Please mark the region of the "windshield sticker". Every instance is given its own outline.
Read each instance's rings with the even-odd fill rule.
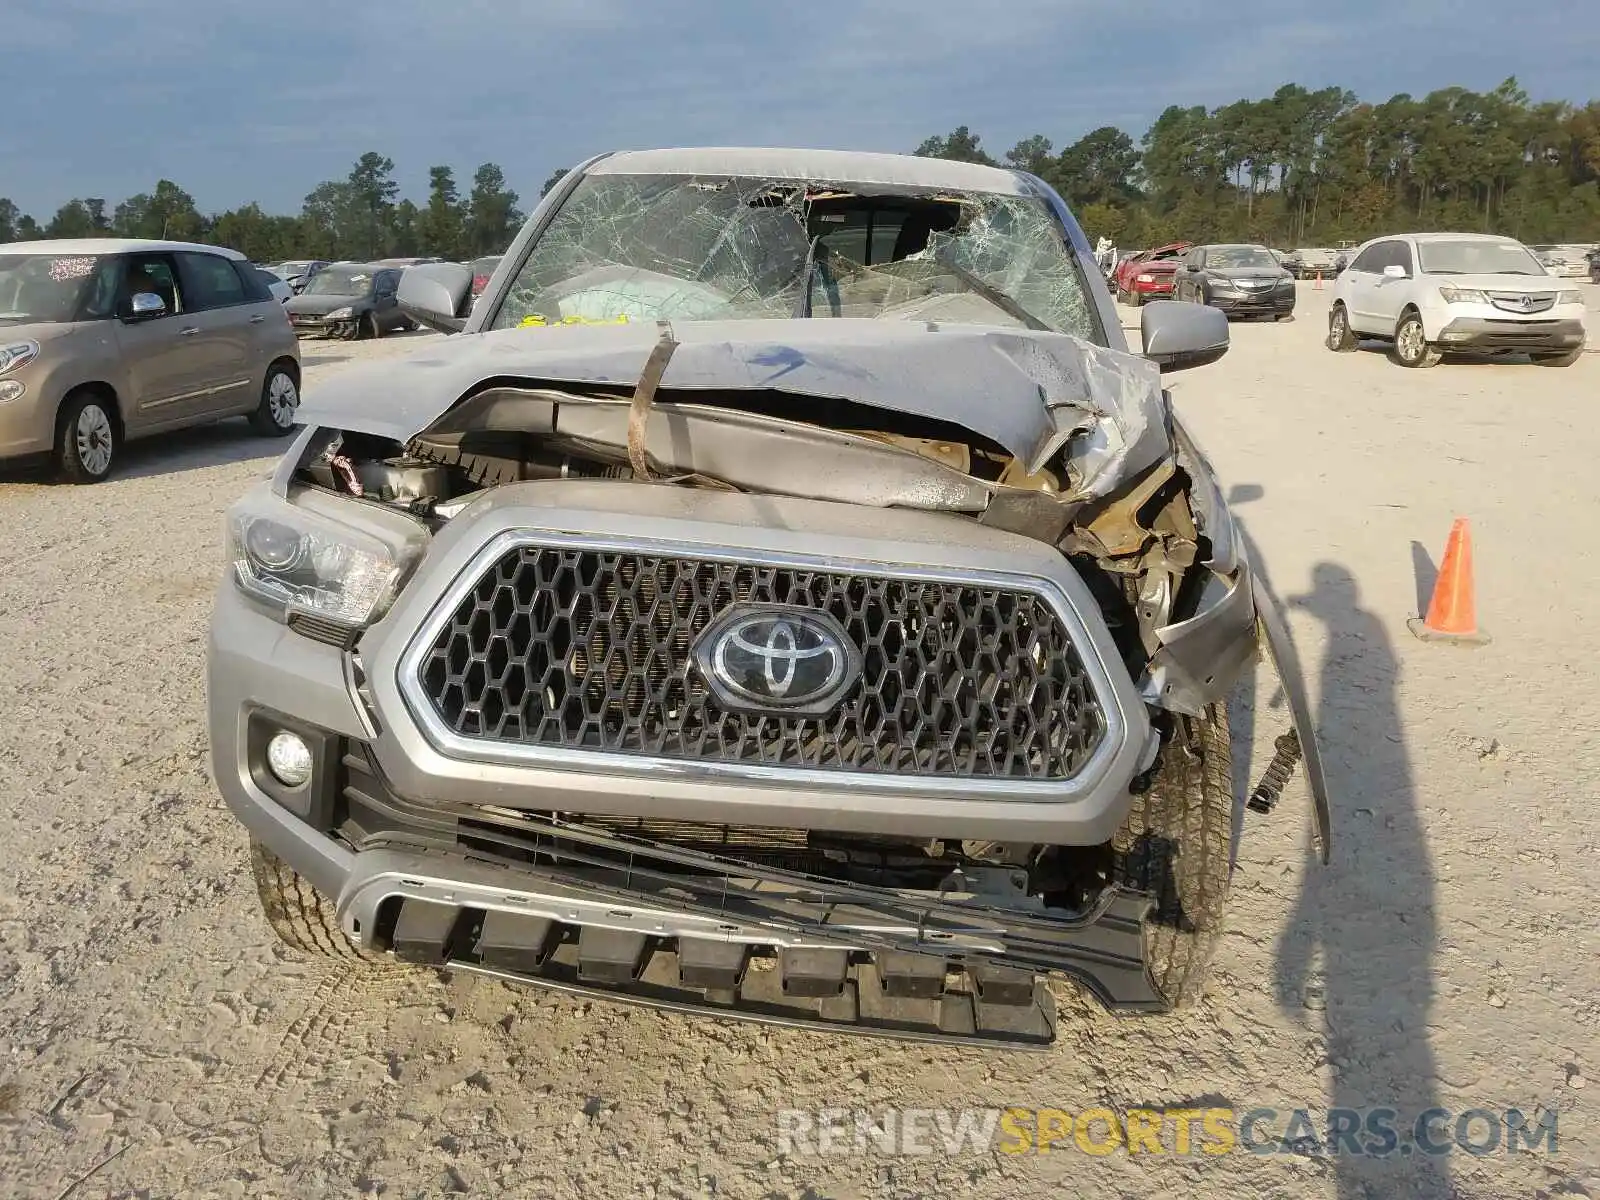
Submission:
[[[98,260],[95,256],[60,258],[51,261],[49,274],[52,281],[63,282],[84,278],[92,273]]]
[[[550,327],[558,325],[627,325],[630,319],[625,312],[613,318],[591,318],[580,315],[568,316],[552,322],[540,314],[530,314],[517,323],[519,328],[531,328]]]

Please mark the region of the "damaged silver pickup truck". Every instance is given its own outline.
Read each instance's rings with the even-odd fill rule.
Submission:
[[[1222,313],[1160,301],[1141,310],[1143,354],[1130,353],[1083,233],[1053,190],[1024,173],[894,155],[713,148],[602,155],[568,174],[539,206],[474,306],[467,270],[447,264],[409,270],[400,290],[409,315],[451,335],[319,385],[300,414],[306,428],[271,478],[233,506],[208,655],[215,778],[248,834],[266,916],[290,946],[345,959],[422,963],[701,1014],[918,1038],[1037,1048],[1055,1038],[1054,980],[1074,979],[1115,1011],[1161,1011],[1197,998],[1221,927],[1245,798],[1234,789],[1226,701],[1264,635],[1276,657],[1293,720],[1259,794],[1268,802],[1302,754],[1326,857],[1327,803],[1303,686],[1208,465],[1175,418],[1160,372],[1213,362],[1228,348]]]

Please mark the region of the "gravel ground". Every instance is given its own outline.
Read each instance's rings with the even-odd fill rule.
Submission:
[[[131,450],[118,478],[90,489],[55,486],[14,471],[0,476],[0,640],[12,684],[0,698],[0,1196],[528,1195],[807,1197],[1094,1194],[1145,1197],[1582,1196],[1600,1193],[1600,1140],[1584,1075],[1600,1077],[1600,968],[1592,896],[1600,849],[1591,812],[1600,765],[1600,690],[1584,648],[1596,613],[1600,354],[1562,371],[1512,364],[1452,364],[1410,373],[1375,350],[1336,357],[1320,347],[1326,296],[1305,284],[1297,322],[1235,325],[1233,351],[1217,366],[1174,377],[1174,395],[1224,477],[1295,628],[1315,696],[1337,809],[1335,866],[1308,870],[1307,799],[1297,781],[1273,816],[1249,818],[1230,923],[1206,1006],[1179,1018],[1117,1020],[1069,997],[1052,1054],[998,1055],[706,1023],[404,970],[363,977],[280,951],[259,916],[240,834],[211,787],[202,703],[204,628],[220,565],[221,512],[279,450],[234,422]],[[1559,1113],[1557,1150],[1379,1161],[1305,1154],[1211,1156],[957,1153],[901,1157],[780,1157],[774,1111],[789,1107],[1281,1107],[1508,1108]],[[1496,640],[1472,652],[1415,642],[1403,625],[1455,514],[1475,521],[1480,617]],[[359,358],[399,353],[418,338],[306,347],[307,389]],[[1235,738],[1262,747],[1282,726],[1264,677],[1260,721],[1242,704]]]

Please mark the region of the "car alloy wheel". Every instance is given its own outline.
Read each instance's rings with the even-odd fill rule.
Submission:
[[[109,470],[114,449],[114,432],[110,416],[97,403],[90,402],[79,411],[74,430],[74,442],[78,459],[86,474],[95,477],[104,476]]]
[[[1413,312],[1403,317],[1395,334],[1395,352],[1402,365],[1414,368],[1434,366],[1440,359],[1442,353],[1429,345],[1420,316]]]

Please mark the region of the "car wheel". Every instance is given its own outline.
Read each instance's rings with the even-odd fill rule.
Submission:
[[[374,314],[368,314],[361,322],[358,336],[367,339],[376,339],[382,336],[382,326]]]
[[[1571,351],[1555,354],[1535,354],[1530,356],[1535,365],[1550,367],[1567,367],[1575,364],[1581,358],[1583,351],[1582,346]]]
[[[1233,860],[1234,808],[1230,736],[1226,704],[1209,704],[1201,718],[1178,717],[1178,727],[1161,749],[1153,779],[1144,793],[1135,796],[1129,815],[1112,840],[1118,884],[1150,894],[1154,905],[1143,926],[1144,959],[1155,990],[1174,1008],[1187,1007],[1200,996],[1222,931]]]
[[[1118,286],[1115,290],[1115,299],[1118,304],[1125,305],[1129,304],[1129,298],[1128,293],[1123,289]]]
[[[263,844],[252,838],[250,842],[251,866],[263,912],[270,926],[284,944],[299,952],[351,963],[364,963],[379,967],[387,961],[384,955],[361,948],[347,938],[339,927],[333,903],[312,888],[308,882]]]
[[[291,371],[280,364],[274,364],[268,371],[263,384],[261,400],[255,411],[248,418],[253,430],[264,436],[282,436],[291,432],[294,427],[300,400],[297,381]]]
[[[85,392],[67,401],[59,415],[55,452],[55,460],[63,476],[72,483],[82,484],[101,482],[110,475],[122,440],[114,405],[99,392]]]
[[[1407,368],[1421,368],[1435,366],[1442,359],[1442,352],[1427,342],[1424,327],[1419,314],[1415,312],[1408,312],[1402,316],[1395,334],[1395,350],[1398,361]]]
[[[1329,331],[1326,343],[1329,349],[1338,352],[1347,352],[1355,350],[1358,345],[1358,339],[1349,324],[1347,311],[1343,304],[1337,303],[1331,309],[1329,319]]]

